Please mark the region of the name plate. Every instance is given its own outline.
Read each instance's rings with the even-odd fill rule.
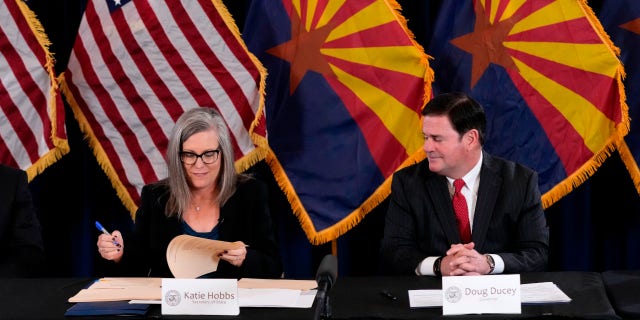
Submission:
[[[161,314],[168,315],[239,315],[239,304],[237,284],[237,279],[162,279],[162,295]]]
[[[442,277],[443,311],[443,315],[478,314],[488,313],[493,314],[517,314],[521,313],[520,274],[516,275],[497,275],[475,276],[450,276]]]

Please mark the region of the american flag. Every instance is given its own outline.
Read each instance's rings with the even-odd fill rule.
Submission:
[[[54,78],[52,54],[48,50],[49,42],[33,12],[20,0],[0,1],[0,163],[26,170],[30,179],[64,154],[69,151],[64,124],[64,109]]]
[[[88,1],[63,81],[64,92],[100,164],[111,181],[124,204],[133,213],[137,207],[140,191],[144,185],[166,177],[165,153],[169,135],[176,120],[185,110],[196,107],[213,107],[221,112],[231,132],[236,152],[236,167],[245,168],[258,157],[249,133],[261,103],[261,84],[265,75],[259,63],[246,49],[226,8],[218,1],[204,0],[164,1],[130,0]]]

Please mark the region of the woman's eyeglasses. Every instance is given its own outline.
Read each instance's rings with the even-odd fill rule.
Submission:
[[[208,150],[200,154],[198,154],[191,152],[184,151],[179,153],[180,158],[181,162],[188,165],[192,165],[196,163],[198,158],[200,158],[204,164],[212,164],[216,162],[219,158],[220,150],[216,149],[214,150]]]

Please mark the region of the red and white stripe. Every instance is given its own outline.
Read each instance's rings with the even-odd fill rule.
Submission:
[[[12,166],[26,170],[56,148],[53,139],[54,135],[61,139],[66,139],[63,115],[58,124],[63,129],[54,132],[52,121],[59,112],[48,108],[63,108],[62,104],[58,105],[55,96],[51,96],[52,80],[51,70],[46,69],[47,59],[47,53],[45,49],[38,41],[16,1],[12,0],[0,1],[0,162]]]
[[[67,86],[77,104],[77,115],[87,126],[81,126],[93,141],[94,151],[101,162],[106,159],[133,201],[137,203],[142,186],[166,177],[164,158],[169,135],[177,118],[187,109],[206,106],[218,109],[225,119],[232,134],[237,159],[251,152],[254,147],[248,132],[259,106],[260,73],[238,38],[231,31],[211,0],[158,1],[136,0],[129,2],[122,1],[123,5],[110,13],[105,0],[88,1],[65,75]]]

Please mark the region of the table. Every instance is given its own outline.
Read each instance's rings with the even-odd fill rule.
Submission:
[[[68,298],[74,295],[81,289],[87,286],[96,279],[88,278],[43,278],[41,279],[0,279],[0,319],[89,319],[89,317],[65,317],[64,312],[74,304],[67,302]],[[152,305],[150,310],[145,317],[135,316],[109,316],[91,317],[91,319],[116,319],[120,320],[125,319],[157,318],[168,319],[232,319],[236,320],[253,319],[304,319],[308,320],[313,318],[313,309],[251,308],[242,308],[240,316],[162,316],[159,305]]]
[[[442,308],[409,309],[407,290],[417,289],[441,289],[441,278],[426,276],[408,276],[404,277],[354,277],[338,278],[329,295],[334,319],[442,319]],[[521,274],[521,283],[552,281],[574,300],[569,303],[534,305],[523,305],[521,315],[492,315],[448,316],[447,319],[454,318],[572,318],[595,319],[619,319],[607,297],[601,274],[585,272],[549,272],[547,273]],[[89,278],[45,278],[41,279],[0,279],[0,319],[65,319],[64,312],[72,305],[66,300],[94,280]],[[312,319],[314,309],[242,308],[239,316],[232,317],[218,316],[161,316],[160,306],[153,305],[146,318],[185,319]],[[381,289],[387,289],[399,298],[393,301],[380,294]],[[100,319],[123,319],[122,316],[101,316]],[[141,317],[127,316],[126,319],[138,319]],[[68,319],[84,319],[84,317],[69,317]]]
[[[417,289],[441,289],[441,278],[426,276],[406,276],[408,277],[338,278],[331,295],[331,301],[333,308],[333,315],[335,319],[350,319],[359,317],[385,319],[419,319],[462,318],[457,316],[442,316],[442,308],[432,308],[410,309],[407,291]],[[521,283],[553,282],[573,300],[569,303],[564,303],[533,305],[522,305],[522,314],[516,315],[473,315],[474,318],[552,318],[615,319],[619,319],[607,297],[603,282],[600,273],[580,272],[547,272],[521,274]],[[394,302],[380,293],[384,288],[399,298]]]
[[[637,293],[640,293],[640,270],[614,270],[602,272],[602,275],[606,290],[609,296],[609,298],[617,314],[626,319],[640,319],[640,298]]]

